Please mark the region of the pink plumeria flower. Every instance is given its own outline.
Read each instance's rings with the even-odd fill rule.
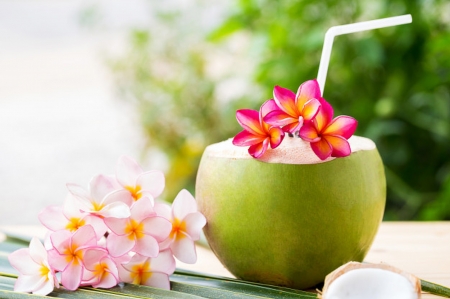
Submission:
[[[67,230],[71,232],[74,232],[81,227],[85,225],[91,225],[94,229],[98,239],[102,238],[107,230],[107,228],[102,219],[91,214],[81,212],[77,206],[73,195],[69,194],[66,198],[63,207],[55,206],[51,206],[47,207],[40,212],[38,216],[41,223],[47,228],[52,231],[63,230]]]
[[[196,262],[197,256],[194,241],[200,240],[200,233],[206,222],[204,215],[199,212],[198,213],[197,204],[193,196],[188,191],[183,189],[179,192],[172,205],[172,210],[168,212],[163,210],[163,206],[159,206],[160,210],[158,210],[158,214],[165,214],[166,218],[170,219],[172,223],[172,230],[167,240],[164,241],[161,245],[161,250],[168,248],[170,248],[176,258],[182,262],[191,264]]]
[[[275,100],[269,100],[262,105],[259,112],[255,110],[247,109],[241,109],[236,112],[236,116],[237,120],[244,130],[237,134],[232,141],[234,145],[241,146],[250,146],[248,150],[249,153],[252,157],[257,158],[261,157],[265,152],[269,145],[273,149],[279,146],[284,137],[284,132],[278,127],[267,124],[263,119],[269,112],[278,109],[274,101]]]
[[[114,218],[105,218],[105,224],[109,227],[112,232],[107,239],[107,248],[110,254],[115,257],[121,256],[131,251],[135,252],[148,257],[156,257],[159,252],[159,243],[166,239],[171,232],[172,226],[169,220],[157,215],[152,208],[152,201],[148,197],[144,197],[134,203],[131,209],[131,217],[122,219]]]
[[[316,80],[310,80],[301,84],[296,94],[289,90],[278,86],[275,86],[273,93],[275,102],[280,109],[275,109],[264,117],[264,121],[271,125],[282,127],[283,131],[291,133],[294,133],[300,129],[305,121],[309,121],[315,117],[320,107],[320,101],[321,97],[320,88]]]
[[[19,271],[20,274],[14,286],[14,291],[31,293],[44,296],[52,292],[54,288],[58,288],[59,284],[53,269],[49,266],[47,252],[43,245],[37,238],[33,238],[30,243],[29,248],[22,248],[10,254],[8,258],[12,266]]]
[[[110,288],[115,286],[120,282],[119,278],[118,269],[115,263],[106,250],[97,250],[87,249],[84,256],[84,263],[86,270],[84,275],[82,285],[90,285],[95,288]]]
[[[132,204],[132,199],[128,191],[121,189],[117,190],[118,186],[114,180],[104,175],[96,175],[91,181],[89,187],[89,193],[85,191],[82,187],[74,184],[66,184],[69,191],[77,200],[78,209],[84,212],[101,217],[108,217],[125,218],[130,216],[129,206]]]
[[[52,268],[58,271],[61,271],[61,282],[66,289],[71,290],[75,290],[80,286],[85,268],[83,263],[86,250],[93,249],[103,250],[97,247],[97,237],[94,230],[89,224],[85,226],[81,227],[73,234],[66,230],[55,231],[50,237],[54,249],[49,251],[49,262]]]
[[[137,162],[127,156],[123,156],[119,158],[116,169],[116,177],[118,182],[123,188],[127,190],[135,201],[146,195],[152,198],[156,198],[163,192],[165,185],[165,178],[163,172],[155,170],[144,172]]]
[[[119,275],[122,282],[145,285],[170,290],[170,283],[169,276],[175,271],[176,263],[169,249],[159,253],[159,255],[155,258],[146,257],[138,254],[135,254],[128,263],[122,265],[119,269]]]
[[[339,116],[333,119],[334,111],[330,104],[323,99],[321,101],[321,108],[319,112],[313,120],[305,124],[300,130],[299,134],[302,139],[309,142],[311,147],[314,152],[322,161],[330,157],[344,157],[351,154],[351,149],[347,139],[351,137],[355,131],[357,126],[357,121],[353,118],[349,116]]]

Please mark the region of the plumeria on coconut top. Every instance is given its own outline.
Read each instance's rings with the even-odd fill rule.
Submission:
[[[274,99],[270,100],[263,104],[258,115],[255,110],[245,109],[236,111],[236,118],[244,130],[236,135],[233,140],[233,144],[239,146],[249,146],[249,154],[255,158],[261,157],[268,148],[269,143],[274,150],[284,139],[284,132],[297,136],[309,143],[313,152],[322,160],[332,157],[344,157],[351,154],[351,149],[347,140],[354,134],[358,122],[350,116],[340,116],[333,118],[333,107],[322,97],[318,82],[314,79],[301,84],[296,94],[289,90],[276,85],[273,92]]]
[[[76,184],[66,184],[69,192],[62,207],[56,206],[47,207],[39,215],[39,219],[44,226],[49,229],[45,247],[38,239],[33,238],[29,248],[18,250],[9,255],[9,261],[20,274],[15,286],[15,291],[46,295],[61,283],[66,290],[75,290],[81,286],[91,286],[95,288],[111,288],[121,282],[140,284],[161,288],[170,289],[169,277],[175,270],[175,258],[188,263],[196,262],[195,241],[199,239],[201,231],[206,222],[205,217],[198,211],[195,199],[188,191],[182,190],[171,206],[155,199],[164,191],[165,182],[164,175],[159,171],[144,171],[133,159],[124,156],[119,159],[116,169],[116,176],[97,175],[90,182],[88,191]]]

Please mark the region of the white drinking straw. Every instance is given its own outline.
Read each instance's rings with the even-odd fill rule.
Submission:
[[[387,27],[410,23],[412,22],[412,18],[410,14],[400,16],[381,19],[344,25],[336,26],[329,28],[325,35],[324,43],[321,57],[317,79],[321,91],[323,96],[324,90],[326,77],[333,43],[335,36],[346,34]]]

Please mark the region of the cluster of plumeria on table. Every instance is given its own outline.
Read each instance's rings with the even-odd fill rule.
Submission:
[[[237,110],[236,115],[237,120],[244,129],[234,137],[233,144],[239,146],[249,146],[248,152],[253,158],[260,158],[270,146],[273,150],[280,145],[286,134],[298,136],[303,140],[310,143],[311,149],[322,161],[330,157],[344,157],[351,154],[351,149],[348,140],[356,130],[357,122],[353,117],[343,115],[333,118],[334,111],[331,105],[322,97],[319,85],[316,80],[310,80],[301,84],[296,94],[289,90],[275,85],[273,93],[274,98],[265,102],[258,111],[249,109]]]
[[[201,230],[206,223],[205,217],[198,211],[195,199],[188,191],[182,189],[171,205],[154,200],[162,193],[165,186],[165,178],[161,171],[144,171],[135,161],[123,155],[117,163],[116,176],[97,175],[91,180],[88,191],[75,184],[67,184],[68,193],[63,206],[51,206],[44,209],[39,215],[39,220],[50,231],[43,245],[36,237],[31,240],[29,248],[20,249],[10,254],[9,261],[20,273],[15,285],[15,291],[46,295],[62,284],[67,290],[75,290],[81,286],[91,286],[95,288],[110,288],[122,282],[146,285],[170,290],[169,276],[175,271],[176,263],[174,257],[185,263],[195,263],[197,258],[194,241],[199,240]]]

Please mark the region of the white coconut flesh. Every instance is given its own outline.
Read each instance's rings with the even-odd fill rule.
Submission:
[[[421,285],[420,280],[415,276],[396,268],[386,264],[369,264],[354,262],[350,262],[335,270],[326,277],[324,285],[323,292],[319,297],[323,299],[385,299],[389,298],[396,299],[419,299],[421,296]]]
[[[337,278],[329,287],[324,297],[327,299],[384,299],[388,298],[403,299],[415,299],[419,298],[414,285],[407,278],[400,274],[388,270],[367,268],[365,269],[359,269],[350,271]]]
[[[290,137],[286,136],[282,142],[277,148],[273,149],[269,147],[265,153],[258,160],[269,163],[296,164],[317,164],[333,160],[336,158],[330,157],[325,160],[320,160],[312,150],[309,143],[304,141],[300,138],[296,137]],[[241,147],[233,145],[231,139],[208,146],[207,151],[208,155],[214,157],[241,159],[254,159],[249,155],[247,147]],[[375,143],[370,139],[358,136],[353,136],[348,139],[352,153],[364,150],[372,150],[376,148]]]

